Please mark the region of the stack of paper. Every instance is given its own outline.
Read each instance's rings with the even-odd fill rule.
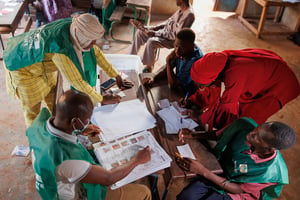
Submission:
[[[172,105],[168,107],[158,111],[157,114],[164,120],[166,128],[167,133],[170,134],[176,134],[178,133],[180,129],[185,128],[192,130],[199,125],[193,120],[189,118],[185,118],[185,116],[182,116],[180,112]]]
[[[94,110],[92,118],[92,122],[99,126],[102,131],[100,135],[102,141],[110,141],[120,137],[143,131],[155,127],[156,120],[148,111],[145,105],[137,99],[133,100],[127,101],[117,104],[101,106],[100,108]]]
[[[126,184],[134,181],[157,171],[165,168],[170,167],[171,159],[161,146],[160,146],[149,131],[145,131],[139,133],[124,137],[119,138],[113,141],[107,142],[102,142],[94,144],[94,151],[97,158],[104,168],[108,170],[117,167],[126,163],[133,157],[137,154],[138,151],[149,145],[151,152],[151,160],[147,163],[138,166],[127,176],[121,180],[112,185],[111,188],[114,189],[118,188]]]

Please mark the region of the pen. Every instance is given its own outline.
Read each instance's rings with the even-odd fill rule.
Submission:
[[[189,94],[189,92],[186,92],[186,93],[185,97],[183,101],[183,106],[185,104],[188,98]]]

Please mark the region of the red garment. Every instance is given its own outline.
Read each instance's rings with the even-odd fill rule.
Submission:
[[[226,65],[223,70],[223,75],[219,78],[225,83],[225,90],[221,98],[216,103],[211,103],[208,110],[201,115],[202,125],[208,124],[210,131],[213,127],[217,128],[221,128],[227,125],[239,117],[250,117],[255,120],[258,124],[265,122],[269,117],[283,107],[286,103],[295,98],[299,95],[300,91],[299,83],[294,73],[282,59],[277,55],[270,51],[259,49],[246,49],[242,50],[227,50],[222,52],[228,55],[228,60]]]
[[[215,83],[208,87],[199,88],[194,94],[190,96],[189,100],[194,104],[198,106],[204,110],[209,107],[210,104],[214,104],[219,99],[221,91],[221,81],[216,81]]]
[[[212,52],[214,53],[210,53],[203,56],[202,59],[197,60],[193,65],[191,69],[191,76],[192,80],[200,84],[208,84],[215,80],[223,69],[225,65],[228,58],[226,54],[219,52]]]

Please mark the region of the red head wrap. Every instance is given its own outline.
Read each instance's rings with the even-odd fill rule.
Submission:
[[[210,83],[217,78],[219,74],[224,68],[228,58],[227,55],[221,52],[212,52],[214,53],[209,53],[205,55],[194,63],[191,69],[191,76],[192,80],[200,84],[208,84]]]

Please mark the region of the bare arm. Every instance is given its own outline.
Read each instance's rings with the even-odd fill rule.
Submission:
[[[128,175],[134,168],[140,164],[146,163],[147,162],[151,160],[150,150],[148,146],[146,148],[138,152],[136,156],[127,163],[121,166],[115,168],[111,170],[107,170],[102,167],[98,165],[92,165],[91,169],[86,176],[82,179],[81,180],[82,183],[88,183],[105,185],[107,186],[112,184],[120,180]]]
[[[175,66],[176,65],[172,65],[172,61],[173,61],[177,58],[174,50],[167,56],[166,63],[167,77],[168,83],[171,87],[175,84],[176,80],[176,78],[173,70]]]
[[[178,164],[182,169],[196,173],[202,176],[206,179],[210,181],[220,188],[225,190],[227,192],[235,194],[243,193],[244,192],[241,188],[239,184],[231,182],[228,182],[228,180],[211,172],[211,171],[206,168],[199,162],[198,161],[187,158],[182,158],[184,159],[178,159],[176,160]]]

